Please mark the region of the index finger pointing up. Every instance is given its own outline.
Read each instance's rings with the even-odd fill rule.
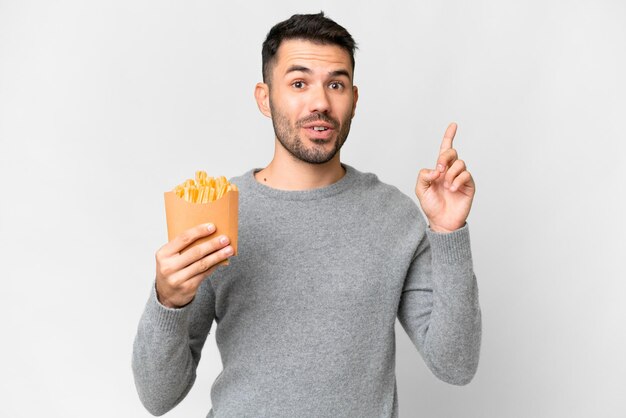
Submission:
[[[440,149],[440,153],[452,148],[452,143],[456,133],[457,128],[457,124],[453,122],[447,127],[447,128],[445,132],[444,137],[442,141]]]

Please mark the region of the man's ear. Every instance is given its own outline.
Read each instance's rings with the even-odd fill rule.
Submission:
[[[268,84],[260,82],[256,84],[254,93],[257,104],[259,109],[263,114],[271,119],[271,114],[269,102],[269,88]]]
[[[359,95],[358,94],[358,88],[357,86],[353,86],[353,100],[352,115],[352,119],[355,115],[355,111]]]

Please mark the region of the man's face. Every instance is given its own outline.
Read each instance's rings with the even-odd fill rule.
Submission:
[[[283,147],[297,159],[314,164],[329,162],[338,152],[347,138],[358,97],[357,90],[352,83],[352,67],[349,54],[337,45],[321,45],[301,40],[288,40],[281,43],[277,53],[269,89],[269,106],[276,136]]]

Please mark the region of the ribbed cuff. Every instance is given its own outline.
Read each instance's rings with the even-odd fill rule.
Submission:
[[[471,254],[471,248],[469,234],[469,227],[467,223],[464,226],[450,233],[439,233],[427,228],[426,233],[431,246],[433,260],[441,263],[450,264],[458,264],[472,261]]]
[[[156,327],[167,333],[176,333],[186,329],[189,315],[189,304],[181,308],[169,308],[161,304],[158,300],[156,292],[156,283],[152,286],[152,290],[148,306],[149,315]]]

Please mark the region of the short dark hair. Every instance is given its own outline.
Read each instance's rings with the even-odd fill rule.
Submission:
[[[317,14],[295,14],[288,19],[277,24],[271,28],[263,44],[262,51],[262,65],[263,81],[270,84],[272,66],[274,63],[276,54],[282,41],[292,39],[298,39],[305,40],[324,45],[336,45],[347,51],[350,57],[353,71],[355,66],[354,53],[357,46],[354,40],[350,34],[346,29],[329,18],[325,17],[323,11]]]

